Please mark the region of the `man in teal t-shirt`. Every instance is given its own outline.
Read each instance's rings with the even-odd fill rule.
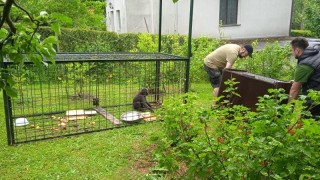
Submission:
[[[319,50],[313,49],[308,47],[308,41],[303,38],[295,38],[291,43],[292,49],[292,53],[297,60],[298,58],[298,64],[295,73],[294,81],[291,87],[289,97],[289,103],[293,99],[297,98],[300,92],[305,95],[308,93],[308,90],[320,91],[320,54]],[[317,106],[310,109],[311,114],[315,117],[320,115],[320,105]],[[311,105],[312,102],[309,100],[307,105]]]

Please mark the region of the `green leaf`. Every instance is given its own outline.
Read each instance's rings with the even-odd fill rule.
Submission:
[[[14,54],[9,54],[9,59],[14,62],[17,63],[21,63],[23,60],[23,55],[19,53],[12,53]]]
[[[8,33],[6,29],[0,29],[0,39],[5,39]]]
[[[58,13],[52,13],[51,16],[59,22],[65,24],[65,26],[72,25],[73,23],[73,22],[72,18],[69,17],[65,15]]]
[[[296,162],[292,162],[287,164],[287,168],[290,174],[294,173],[296,169],[297,165],[297,163]]]
[[[49,49],[48,50],[51,55],[54,56],[56,55],[56,50],[51,46],[47,48]]]
[[[28,57],[30,60],[31,61],[38,66],[41,65],[42,59],[41,55],[37,54],[29,54]]]
[[[15,84],[15,81],[14,80],[10,75],[6,80],[8,84],[13,85]]]
[[[56,36],[49,36],[49,37],[43,40],[43,44],[57,44],[59,42]]]
[[[11,97],[17,97],[18,95],[17,91],[11,87],[9,86],[5,86],[5,90],[7,95]]]
[[[51,28],[55,33],[56,35],[60,35],[61,34],[60,25],[57,23],[53,23],[52,25],[51,23]]]

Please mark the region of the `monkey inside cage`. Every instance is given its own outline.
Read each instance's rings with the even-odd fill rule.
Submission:
[[[16,65],[9,62],[5,63],[5,67],[12,69],[10,72],[15,78],[16,83],[14,87],[18,92],[17,97],[9,97],[4,92],[4,96],[6,111],[6,121],[8,137],[8,143],[12,144],[59,137],[104,130],[119,127],[156,120],[157,118],[153,112],[160,108],[164,98],[171,98],[185,92],[186,83],[187,65],[188,58],[158,53],[144,53],[134,54],[130,53],[116,54],[109,53],[89,54],[73,54],[57,54],[55,64],[37,66],[31,63],[27,63],[23,66]],[[151,108],[141,106],[141,109],[136,109],[134,99],[142,99],[147,101]],[[142,97],[138,98],[139,92]],[[143,92],[147,89],[147,93]]]

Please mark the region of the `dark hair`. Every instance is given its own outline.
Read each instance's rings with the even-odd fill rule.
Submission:
[[[309,45],[308,41],[304,38],[301,38],[300,37],[293,39],[291,42],[291,46],[294,47],[301,48],[299,49],[305,50]]]

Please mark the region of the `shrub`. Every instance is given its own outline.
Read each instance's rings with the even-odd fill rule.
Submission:
[[[311,179],[320,179],[320,171],[318,168],[320,164],[320,156],[319,152],[320,144],[320,128],[319,123],[313,119],[309,118],[310,113],[305,108],[302,100],[297,100],[290,104],[280,104],[288,96],[282,93],[285,91],[281,90],[269,90],[269,94],[259,99],[258,108],[258,112],[253,112],[242,106],[230,106],[226,104],[215,109],[214,111],[200,108],[197,104],[197,97],[191,94],[185,95],[180,99],[174,99],[169,102],[165,102],[164,107],[159,113],[159,117],[164,120],[163,131],[158,133],[154,139],[158,146],[155,156],[158,160],[160,167],[168,172],[167,176],[182,176],[179,178],[194,179]],[[179,167],[184,167],[185,171],[182,175]],[[182,99],[186,100],[187,104],[182,104]]]
[[[315,34],[309,30],[291,30],[291,36],[296,37],[315,37]]]
[[[207,75],[208,76],[203,67],[205,57],[214,50],[218,48],[222,43],[221,40],[208,38],[209,37],[199,37],[201,38],[194,39],[192,54],[193,54],[191,61],[190,71],[191,77],[191,82],[202,82],[208,79]]]
[[[293,78],[294,69],[296,64],[290,59],[291,55],[291,50],[289,45],[285,45],[284,47],[280,46],[279,42],[277,41],[271,43],[267,42],[263,50],[259,51],[253,53],[253,58],[249,58],[242,60],[237,61],[234,68],[247,70],[248,72],[276,79],[289,80]]]
[[[158,52],[158,36],[149,34],[117,34],[113,32],[87,30],[81,29],[73,29],[63,28],[59,37],[60,42],[57,48],[61,52]],[[290,46],[281,47],[277,41],[272,43],[267,43],[264,50],[254,53],[253,59],[249,59],[242,61],[237,61],[233,68],[244,69],[252,73],[258,74],[273,78],[284,80],[288,80],[292,79],[295,64],[290,61]],[[194,38],[192,42],[192,54],[190,66],[190,83],[207,81],[208,78],[206,73],[203,68],[203,59],[211,52],[224,43],[218,39],[213,39],[206,37],[202,37],[198,38]],[[187,56],[187,36],[182,36],[177,34],[175,35],[162,35],[162,52],[182,56]],[[54,34],[47,28],[42,28],[41,33],[43,37]],[[282,72],[278,70],[282,68]]]

